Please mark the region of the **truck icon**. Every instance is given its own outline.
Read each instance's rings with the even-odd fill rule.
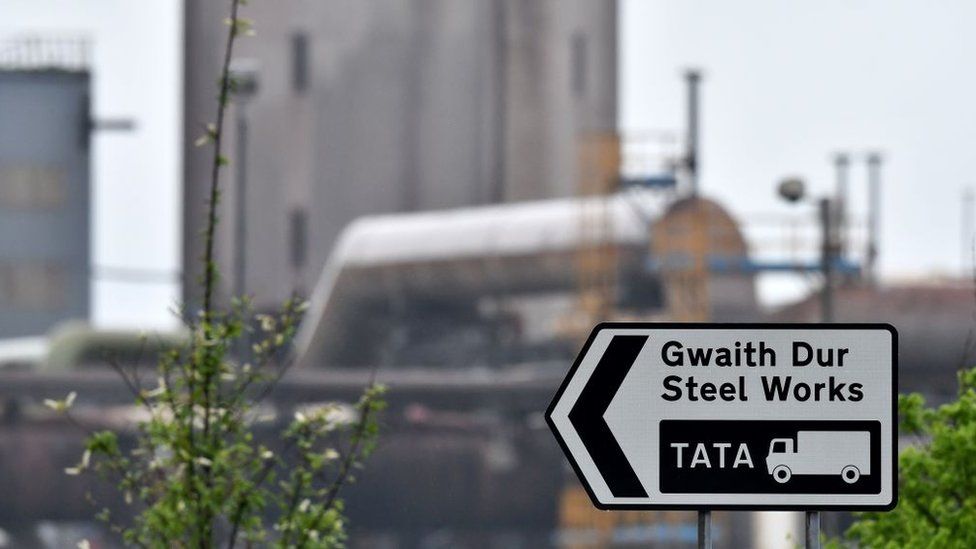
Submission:
[[[839,475],[848,484],[855,484],[862,475],[870,475],[870,433],[866,431],[798,431],[795,440],[791,438],[778,438],[771,440],[768,454],[766,458],[767,471],[777,483],[786,484],[795,475]]]

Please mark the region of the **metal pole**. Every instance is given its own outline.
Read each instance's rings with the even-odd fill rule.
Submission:
[[[831,202],[829,198],[821,198],[818,204],[822,236],[821,251],[821,268],[823,279],[823,284],[821,294],[821,304],[822,322],[827,323],[833,322],[834,317],[833,304],[833,275],[834,243],[831,214]]]
[[[711,511],[698,511],[698,549],[712,549],[712,543]]]
[[[877,268],[877,259],[879,252],[880,224],[881,190],[880,172],[881,158],[880,153],[870,153],[867,158],[869,182],[868,239],[866,259],[866,274],[869,282],[876,285],[878,281]]]
[[[974,204],[976,204],[976,196],[972,188],[966,188],[963,192],[962,200],[961,231],[961,273],[964,278],[971,277],[976,261],[976,257],[974,257],[974,232],[976,232],[976,223],[974,223]]]
[[[242,97],[236,105],[236,139],[235,162],[234,166],[236,187],[235,191],[236,197],[235,203],[236,209],[235,216],[234,293],[234,297],[242,297],[246,291],[245,283],[246,261],[246,212],[247,174],[246,170],[247,162],[247,147],[248,129],[245,108],[245,101]]]
[[[820,541],[821,525],[821,512],[805,512],[805,535],[806,541],[805,543],[806,549],[820,549],[821,545]]]
[[[849,157],[846,153],[839,153],[834,156],[834,161],[836,169],[837,186],[836,193],[836,210],[835,215],[836,231],[835,235],[837,247],[837,257],[845,257],[847,250],[847,210],[849,190],[849,182],[848,175],[850,162]]]
[[[821,296],[821,302],[822,322],[827,323],[833,322],[834,315],[833,306],[833,285],[832,266],[834,255],[834,245],[832,232],[831,203],[830,198],[821,198],[818,204],[822,235],[821,264],[823,279],[823,286]],[[807,549],[820,549],[820,535],[821,517],[819,512],[805,512],[805,536]]]
[[[688,69],[685,74],[688,95],[687,100],[687,148],[685,158],[685,165],[688,174],[690,195],[697,196],[699,190],[698,174],[699,154],[699,85],[701,78],[701,73],[696,69]]]

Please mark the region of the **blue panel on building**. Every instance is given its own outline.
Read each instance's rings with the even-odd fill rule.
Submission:
[[[90,80],[87,72],[54,70],[0,70],[0,338],[41,335],[58,322],[69,319],[87,319],[89,315],[90,203],[88,133]]]

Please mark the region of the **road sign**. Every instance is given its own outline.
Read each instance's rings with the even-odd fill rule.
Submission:
[[[897,386],[897,331],[888,324],[747,324],[603,323],[594,329],[546,412],[547,421],[595,505],[602,509],[891,510],[897,502],[896,402]]]

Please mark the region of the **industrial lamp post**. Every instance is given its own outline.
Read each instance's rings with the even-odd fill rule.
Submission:
[[[838,249],[838,242],[834,227],[834,201],[825,196],[816,200],[821,233],[820,258],[820,267],[823,279],[823,283],[821,291],[821,322],[830,323],[834,321],[833,276],[833,268]],[[796,203],[807,200],[804,180],[797,177],[787,177],[780,182],[777,190],[781,198],[790,203]],[[820,549],[821,513],[808,511],[805,515],[805,547],[809,549]]]
[[[820,265],[823,281],[821,293],[821,322],[828,323],[834,321],[833,284],[833,268],[837,253],[837,240],[834,228],[833,201],[827,197],[822,197],[816,200],[821,232]],[[800,178],[790,177],[781,181],[778,186],[778,194],[789,203],[797,203],[805,199],[805,184]]]

